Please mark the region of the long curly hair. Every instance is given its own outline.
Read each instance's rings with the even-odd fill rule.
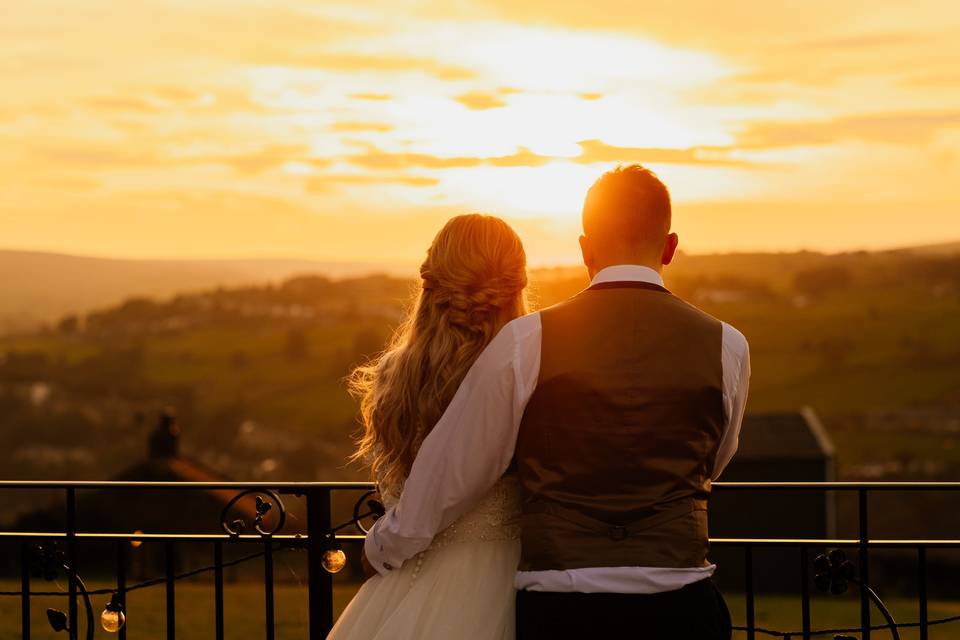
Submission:
[[[500,218],[477,214],[452,217],[435,237],[420,268],[421,284],[410,313],[394,334],[384,353],[350,373],[348,384],[351,394],[360,400],[362,432],[352,459],[368,463],[382,493],[398,495],[422,442],[443,413],[472,364],[497,333],[509,321],[526,313],[526,256],[520,239],[512,228]]]

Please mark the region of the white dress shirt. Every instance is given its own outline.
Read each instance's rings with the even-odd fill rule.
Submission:
[[[421,445],[398,503],[376,522],[366,538],[364,550],[373,568],[385,575],[428,547],[434,536],[476,505],[506,471],[513,457],[519,427],[526,406],[537,385],[540,367],[542,329],[539,312],[508,322],[473,364],[441,419]],[[716,565],[695,568],[607,567],[518,572],[515,584],[518,589],[558,592],[654,593],[674,590],[712,575]],[[716,479],[736,452],[750,375],[749,350],[745,337],[730,325],[722,323],[723,398],[726,422],[711,476]],[[634,265],[611,266],[597,273],[591,284],[634,280],[662,285],[661,275],[651,268]]]

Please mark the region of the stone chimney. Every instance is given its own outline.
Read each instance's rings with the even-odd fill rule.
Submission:
[[[160,412],[157,427],[149,434],[149,459],[174,458],[179,456],[179,443],[180,429],[177,423],[175,412],[169,407]]]

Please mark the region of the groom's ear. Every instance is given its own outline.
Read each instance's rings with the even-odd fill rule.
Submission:
[[[661,263],[664,265],[669,265],[673,259],[678,246],[679,240],[677,233],[669,233],[666,238],[661,258]]]
[[[589,246],[589,241],[585,235],[581,235],[579,238],[579,243],[581,248],[583,263],[589,270],[593,261],[592,251]]]

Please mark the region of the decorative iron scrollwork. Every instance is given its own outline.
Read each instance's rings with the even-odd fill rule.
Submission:
[[[372,499],[372,496],[377,495],[379,491],[371,490],[363,494],[354,505],[352,522],[365,534],[369,532],[369,527],[364,526],[363,519],[370,517],[374,522],[385,514],[386,510],[382,502]],[[365,506],[367,507],[367,513],[361,513],[361,509]]]
[[[36,544],[31,548],[30,561],[30,569],[33,578],[49,581],[53,581],[58,578],[65,565],[65,555],[57,547],[56,542],[51,540]]]
[[[840,549],[835,549],[828,554],[820,554],[814,561],[815,576],[814,580],[816,588],[822,592],[837,595],[845,593],[848,589],[848,582],[856,579],[856,568],[846,557],[845,553]]]
[[[88,591],[83,581],[72,566],[67,563],[65,556],[57,547],[56,542],[51,540],[34,545],[31,550],[30,561],[31,575],[36,578],[41,578],[47,581],[55,581],[59,576],[61,571],[65,571],[68,577],[72,578],[78,589],[83,600],[87,623],[86,639],[92,640],[94,636],[94,623],[93,610]],[[77,637],[77,630],[69,628],[70,620],[64,612],[58,609],[48,608],[46,612],[48,621],[51,627],[55,632],[66,631],[73,637]]]
[[[252,489],[241,492],[227,503],[221,513],[220,521],[223,530],[232,537],[238,537],[246,531],[247,525],[246,521],[240,517],[229,521],[231,509],[244,498],[251,495],[255,496],[253,529],[262,536],[269,537],[277,533],[283,528],[286,518],[286,512],[282,501],[276,492],[266,489]],[[276,515],[272,528],[264,528],[263,524],[266,514],[275,510]]]
[[[847,557],[845,552],[841,549],[835,549],[826,554],[822,554],[816,557],[814,564],[815,573],[814,582],[817,589],[834,595],[838,595],[846,592],[848,588],[848,583],[853,583],[863,590],[885,618],[888,627],[894,640],[900,640],[897,624],[889,611],[879,596],[871,587],[860,580],[855,566]],[[848,640],[849,636],[837,635],[835,640]]]

